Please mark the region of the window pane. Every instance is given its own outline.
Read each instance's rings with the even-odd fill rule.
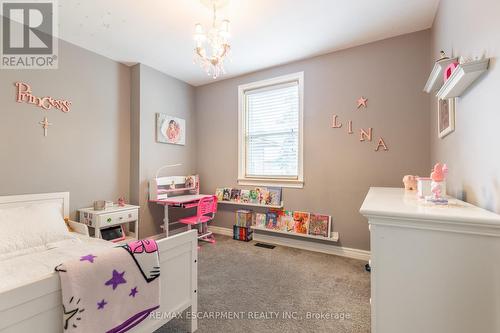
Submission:
[[[246,145],[246,176],[269,176],[293,178],[298,177],[299,118],[299,90],[297,81],[246,93],[247,108]]]

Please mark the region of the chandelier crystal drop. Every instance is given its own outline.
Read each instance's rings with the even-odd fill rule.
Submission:
[[[195,29],[194,38],[196,45],[194,52],[194,62],[199,64],[205,71],[209,75],[215,79],[225,73],[224,65],[224,61],[229,54],[230,50],[229,38],[230,36],[230,22],[226,18],[217,24],[216,8],[217,10],[216,1],[213,1],[213,17],[212,26],[206,33],[200,23],[196,24]]]

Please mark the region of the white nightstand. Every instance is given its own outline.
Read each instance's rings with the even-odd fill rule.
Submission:
[[[102,238],[101,230],[117,226],[123,226],[125,233],[126,239],[116,243],[125,243],[132,240],[137,240],[138,231],[139,213],[139,206],[130,205],[126,205],[122,207],[116,205],[102,210],[95,210],[92,208],[79,209],[79,221],[89,227],[91,236],[98,238]]]

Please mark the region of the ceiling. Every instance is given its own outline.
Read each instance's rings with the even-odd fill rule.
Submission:
[[[219,79],[232,77],[273,66],[325,53],[428,28],[432,25],[439,0],[230,0],[228,5],[220,9],[220,17],[231,19],[232,47],[231,61],[226,64],[227,74]],[[215,81],[197,65],[193,64],[193,32],[195,23],[201,23],[207,28],[211,21],[211,10],[197,0],[59,0],[59,37],[70,42],[120,62],[128,64],[142,63],[195,86]]]

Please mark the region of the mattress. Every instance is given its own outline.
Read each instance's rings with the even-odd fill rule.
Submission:
[[[4,292],[47,277],[57,273],[53,270],[56,266],[69,259],[90,254],[116,245],[110,242],[103,240],[80,235],[75,233],[73,238],[53,243],[47,244],[43,250],[37,249],[30,253],[0,261],[0,293]]]

